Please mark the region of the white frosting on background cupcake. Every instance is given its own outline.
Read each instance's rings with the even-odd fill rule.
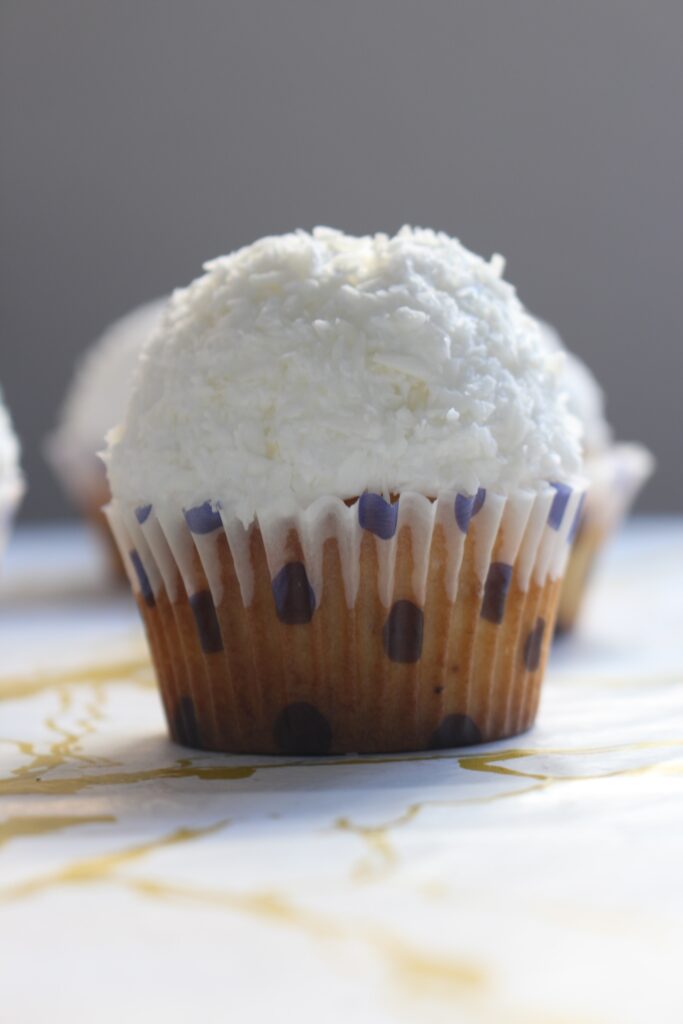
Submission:
[[[3,399],[2,391],[0,389],[0,496],[10,491],[15,492],[22,484],[22,476],[19,465],[20,449],[19,443],[11,421],[9,413]]]
[[[77,365],[60,413],[60,423],[46,445],[46,454],[68,489],[85,495],[102,484],[102,466],[97,454],[104,446],[107,432],[120,421],[124,413],[134,371],[142,348],[159,326],[167,298],[162,298],[138,307],[113,323],[87,351]]]
[[[289,514],[325,494],[348,498],[369,490],[386,493],[414,490],[431,496],[451,489],[475,493],[480,486],[506,493],[550,480],[567,480],[581,470],[579,424],[567,410],[559,379],[563,360],[542,343],[539,328],[502,277],[503,259],[483,260],[443,233],[405,228],[395,236],[352,237],[328,228],[267,238],[206,264],[206,273],[172,298],[161,328],[144,351],[124,425],[111,435],[108,462],[113,495],[134,502],[162,502],[177,509],[212,499],[247,524],[257,515]]]
[[[562,373],[562,386],[567,392],[569,409],[580,421],[583,427],[584,455],[591,456],[603,452],[611,445],[613,438],[612,429],[605,416],[605,395],[593,373],[581,359],[567,349],[557,330],[549,323],[539,320],[544,339],[552,351],[565,353],[565,361]]]
[[[25,485],[19,462],[20,454],[20,446],[0,389],[0,556],[4,551],[9,535],[14,515],[24,493]]]

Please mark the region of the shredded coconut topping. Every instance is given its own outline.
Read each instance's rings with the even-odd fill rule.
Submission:
[[[327,228],[266,238],[205,265],[205,274],[174,295],[158,332],[143,352],[127,415],[121,428],[111,434],[107,458],[112,492],[121,499],[189,507],[209,499],[247,524],[257,516],[291,514],[324,494],[348,498],[370,490],[386,494],[412,490],[431,496],[452,489],[474,494],[480,486],[506,493],[522,488],[536,489],[544,480],[567,480],[580,470],[580,427],[566,407],[559,380],[562,361],[542,343],[539,326],[525,311],[511,286],[502,279],[503,259],[486,262],[443,233],[405,227],[394,238],[383,234],[358,238]]]

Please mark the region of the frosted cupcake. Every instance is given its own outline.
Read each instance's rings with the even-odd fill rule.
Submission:
[[[107,512],[142,613],[172,737],[189,746],[240,752],[303,754],[398,751],[466,745],[521,732],[533,723],[570,536],[583,491],[578,423],[566,408],[554,359],[502,273],[501,257],[485,262],[442,233],[404,228],[398,235],[355,238],[327,229],[268,238],[207,264],[205,275],[174,295],[159,331],[146,349],[123,424],[110,438],[107,460],[113,500]]]
[[[110,549],[113,568],[125,578],[125,572],[100,509],[109,501],[110,495],[104,467],[97,453],[103,449],[107,432],[122,419],[133,373],[142,347],[159,325],[166,300],[160,299],[137,308],[112,324],[92,346],[77,365],[60,413],[58,426],[46,443],[46,455],[68,496],[84,517],[96,527]]]
[[[562,378],[570,409],[583,426],[584,469],[589,485],[585,501],[579,518],[559,603],[556,631],[564,634],[574,629],[586,594],[587,586],[600,551],[625,518],[632,504],[654,467],[654,458],[642,445],[631,443],[615,443],[612,430],[606,418],[604,393],[590,369],[577,357],[565,348],[561,339],[553,327],[541,321],[544,338],[552,351],[564,353],[565,360]]]
[[[24,492],[24,483],[19,464],[19,444],[13,428],[10,416],[3,400],[2,392],[0,389],[0,557],[4,552],[14,516]]]

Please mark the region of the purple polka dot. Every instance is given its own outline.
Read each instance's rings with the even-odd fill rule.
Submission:
[[[183,745],[197,748],[202,746],[201,738],[199,730],[193,700],[189,697],[181,697],[177,703],[173,720],[172,734],[175,740]]]
[[[446,716],[441,722],[431,737],[430,745],[431,749],[440,749],[460,747],[474,745],[482,742],[480,730],[472,719],[467,715],[454,713]]]
[[[582,494],[579,500],[572,524],[567,539],[569,544],[573,544],[578,535],[583,522],[583,514],[585,499],[585,494]]]
[[[456,521],[461,531],[466,534],[468,530],[471,519],[478,513],[484,504],[486,496],[486,490],[483,488],[478,488],[476,495],[470,496],[459,494],[456,496],[454,508]]]
[[[189,600],[193,614],[202,651],[207,654],[216,653],[223,650],[223,643],[219,624],[211,593],[207,590],[203,590],[192,595]]]
[[[489,568],[485,585],[481,611],[481,617],[495,624],[500,624],[503,620],[507,596],[512,577],[512,565],[500,562],[492,562]]]
[[[272,588],[277,614],[280,621],[286,624],[304,624],[311,621],[315,608],[315,594],[309,582],[304,565],[300,562],[290,562],[283,567],[272,581]]]
[[[532,672],[536,671],[539,667],[541,658],[542,646],[545,630],[545,620],[539,616],[534,627],[528,635],[524,647],[524,663],[526,668]]]
[[[382,539],[388,539],[394,536],[397,527],[398,513],[398,502],[392,504],[376,493],[367,492],[362,494],[358,502],[358,508],[359,522],[361,527]]]
[[[214,509],[210,501],[206,501],[202,505],[191,508],[184,511],[184,515],[187,525],[192,533],[200,535],[207,534],[222,527],[222,522],[220,512],[216,509]]]
[[[392,661],[402,663],[413,663],[418,661],[421,656],[422,651],[424,615],[422,609],[409,600],[399,600],[394,603],[383,629],[383,641],[386,654]]]
[[[277,749],[284,754],[323,755],[329,752],[332,738],[332,729],[326,717],[312,704],[305,702],[295,702],[285,707],[279,714],[274,724],[273,735]]]
[[[137,550],[134,549],[129,552],[129,557],[134,569],[139,583],[142,596],[147,606],[150,607],[155,607],[155,597],[147,574],[141,559]]]
[[[559,482],[551,482],[551,486],[556,490],[548,517],[548,525],[555,530],[559,530],[573,489],[569,485]]]
[[[135,515],[138,522],[141,526],[147,520],[151,512],[152,508],[151,504],[138,506],[135,510]]]

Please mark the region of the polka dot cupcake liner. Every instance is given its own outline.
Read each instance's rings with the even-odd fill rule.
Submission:
[[[556,629],[557,634],[565,634],[573,631],[579,618],[600,553],[626,517],[635,499],[654,469],[654,458],[643,446],[632,444],[613,445],[605,454],[588,458],[584,467],[589,486],[578,522],[560,596]]]
[[[584,488],[554,483],[537,494],[523,493],[507,498],[481,490],[475,495],[441,494],[434,501],[410,492],[390,500],[369,492],[349,502],[323,497],[294,518],[271,522],[260,519],[247,530],[211,502],[180,512],[147,505],[130,508],[114,500],[106,510],[144,621],[171,735],[177,742],[194,747],[244,753],[320,755],[349,752],[393,752],[469,745],[518,733],[534,723],[563,571]]]

